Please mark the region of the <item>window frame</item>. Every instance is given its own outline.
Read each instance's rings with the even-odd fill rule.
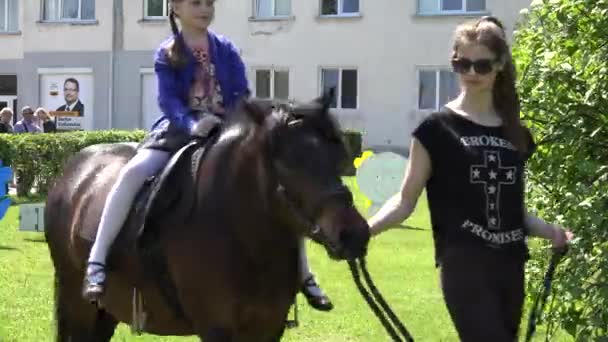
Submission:
[[[441,72],[449,72],[455,74],[456,79],[458,77],[451,68],[451,67],[443,65],[438,66],[418,66],[416,69],[416,97],[415,101],[416,105],[416,110],[422,112],[427,112],[438,111],[441,105],[439,103],[441,96],[440,95],[441,88],[440,84],[441,78]],[[423,72],[434,72],[435,74],[436,87],[435,92],[435,108],[421,108],[420,98],[421,74]]]
[[[289,68],[285,67],[270,67],[259,66],[255,67],[252,67],[253,77],[253,82],[254,87],[253,96],[260,99],[275,99],[275,72],[287,72],[288,76],[288,95],[286,100],[289,100],[291,97],[291,72]],[[258,97],[257,80],[257,71],[270,71],[270,80],[269,78],[270,86],[270,97]]]
[[[337,10],[337,14],[324,14],[322,13],[323,9],[323,2],[328,0],[319,0],[319,16],[322,17],[330,17],[328,18],[337,17],[357,17],[361,16],[361,4],[362,0],[358,0],[359,2],[359,10],[356,12],[343,12],[343,1],[345,0],[336,0],[338,9]]]
[[[154,76],[155,72],[153,67],[141,67],[139,71],[139,87],[140,99],[139,103],[140,109],[140,116],[139,125],[138,125],[140,129],[150,129],[145,123],[146,119],[146,115],[144,101],[145,100],[143,92],[144,92],[144,81],[146,76]],[[158,111],[160,114],[160,107]]]
[[[150,16],[148,15],[149,3],[151,0],[143,0],[143,19],[146,20],[163,20],[169,17],[169,0],[162,0],[163,2],[163,15],[159,16]]]
[[[439,15],[437,16],[445,15],[447,16],[452,15],[471,15],[488,14],[489,12],[487,6],[487,0],[485,0],[484,7],[482,10],[470,11],[467,10],[467,0],[461,0],[462,5],[460,10],[442,10],[444,0],[419,0],[416,2],[417,6],[417,15]],[[422,12],[421,9],[422,8],[421,3],[425,1],[432,1],[436,3],[437,7],[435,11],[429,12]]]
[[[319,96],[322,96],[324,87],[323,82],[323,70],[338,70],[338,84],[335,95],[336,97],[336,107],[330,107],[330,109],[334,109],[342,111],[355,111],[360,109],[360,101],[361,90],[360,71],[358,67],[354,66],[349,66],[323,65],[319,67],[318,74],[318,90]],[[342,87],[343,71],[346,70],[355,70],[357,74],[356,83],[357,92],[356,93],[356,103],[355,108],[342,108]]]
[[[41,0],[41,5],[40,9],[41,13],[41,22],[52,23],[84,23],[89,23],[97,21],[97,0],[92,0],[95,12],[94,13],[94,17],[89,19],[82,19],[82,2],[85,0],[78,0],[78,18],[62,18],[63,14],[63,6],[64,0]],[[45,17],[45,9],[47,1],[59,1],[58,11],[60,12],[56,19],[50,19]]]
[[[278,0],[252,0],[252,6],[253,18],[256,19],[268,20],[269,19],[285,19],[289,18],[293,16],[293,1],[291,0],[286,0],[290,2],[290,13],[286,15],[277,15],[276,12],[277,7],[276,5],[276,1]],[[259,14],[257,10],[258,8],[258,2],[261,1],[269,1],[272,3],[272,7],[273,15],[269,16],[263,16]]]
[[[5,0],[4,5],[4,11],[5,15],[4,22],[4,27],[0,27],[0,34],[7,34],[16,33],[20,31],[20,26],[19,28],[20,23],[19,18],[19,8],[20,2],[17,0]],[[13,14],[15,14],[17,18],[17,26],[13,31],[9,26],[9,16]],[[16,11],[16,13],[9,13],[10,7],[11,9],[10,2],[13,2],[14,7]]]

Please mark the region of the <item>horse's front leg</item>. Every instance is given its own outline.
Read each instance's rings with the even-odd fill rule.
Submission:
[[[201,339],[201,341],[208,342],[231,342],[234,340],[233,339],[232,335],[228,329],[218,328],[213,328],[198,337],[202,338]]]

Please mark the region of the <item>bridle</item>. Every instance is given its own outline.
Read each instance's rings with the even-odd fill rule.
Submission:
[[[306,210],[300,203],[291,196],[288,189],[280,182],[277,188],[277,193],[278,197],[291,214],[298,222],[298,224],[305,226],[305,234],[312,239],[326,246],[326,248],[336,254],[339,252],[339,248],[327,235],[320,226],[316,223],[322,213],[325,204],[331,201],[339,201],[353,207],[353,201],[352,195],[348,188],[339,182],[334,183],[323,191],[317,202],[310,210]],[[413,342],[414,339],[406,328],[386,302],[374,284],[368,271],[366,265],[365,257],[354,259],[349,259],[348,262],[352,276],[359,291],[366,301],[389,335],[395,341],[404,341]],[[372,292],[371,296],[365,288],[361,281],[358,267],[360,268],[365,281]],[[279,163],[275,162],[275,172],[282,171],[285,173],[289,170]],[[295,120],[287,124],[288,127],[293,127],[301,124],[303,120]],[[391,323],[395,325],[403,338],[403,340],[391,325]],[[385,318],[382,308],[389,317],[390,322]],[[378,301],[381,307],[380,309],[374,301]],[[297,316],[297,305],[296,307],[296,318]],[[297,327],[297,320],[295,323]]]
[[[305,227],[305,235],[318,242],[326,246],[332,251],[337,252],[339,248],[329,238],[317,222],[322,213],[326,203],[335,202],[343,203],[347,206],[353,206],[353,201],[352,194],[346,186],[339,182],[334,182],[324,189],[316,201],[312,208],[305,208],[300,201],[298,201],[284,184],[287,182],[280,182],[280,175],[290,173],[289,168],[285,166],[280,162],[276,160],[271,162],[273,169],[279,180],[277,191],[278,197],[288,209],[296,220]],[[285,124],[288,128],[294,128],[303,124],[303,119],[296,119]],[[294,109],[290,104],[289,113]]]
[[[346,204],[352,206],[352,196],[347,187],[341,184],[335,184],[322,193],[312,210],[305,210],[301,204],[290,195],[288,190],[280,183],[277,189],[277,195],[287,209],[290,210],[291,216],[295,218],[298,224],[304,227],[305,235],[318,242],[324,245],[333,252],[338,252],[339,248],[327,235],[318,223],[316,223],[322,212],[325,204],[331,201],[341,201]]]

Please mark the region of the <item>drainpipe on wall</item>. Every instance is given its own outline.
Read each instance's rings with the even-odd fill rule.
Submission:
[[[108,125],[109,129],[113,128],[113,115],[115,111],[114,100],[114,82],[116,70],[115,69],[116,52],[122,50],[123,46],[123,0],[113,0],[112,41],[112,47],[110,55],[110,68],[109,91],[109,102]]]
[[[109,81],[109,85],[108,108],[108,129],[112,129],[113,106],[114,100],[113,102],[114,92],[113,84],[114,80],[114,48],[113,45],[110,54],[109,66],[110,70]]]

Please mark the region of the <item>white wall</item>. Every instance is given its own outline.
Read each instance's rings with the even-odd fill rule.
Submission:
[[[24,52],[46,52],[57,51],[68,52],[72,51],[76,52],[93,51],[110,51],[112,46],[112,0],[96,0],[95,17],[97,23],[87,24],[79,23],[41,22],[41,9],[42,1],[38,0],[24,0],[19,2],[24,9],[23,19],[21,22]],[[124,2],[137,1],[135,0],[127,0]]]
[[[143,20],[144,16],[144,0],[123,0],[124,20],[124,50],[155,50],[161,42],[169,36],[171,32],[168,19],[162,20]]]
[[[24,8],[20,1],[18,1],[18,32],[6,33],[0,33],[0,60],[18,60],[23,58],[23,34],[22,32],[23,28]]]
[[[23,40],[21,35],[8,35],[2,34],[0,37],[0,42],[1,46],[0,51],[0,60],[4,60],[23,59]]]

